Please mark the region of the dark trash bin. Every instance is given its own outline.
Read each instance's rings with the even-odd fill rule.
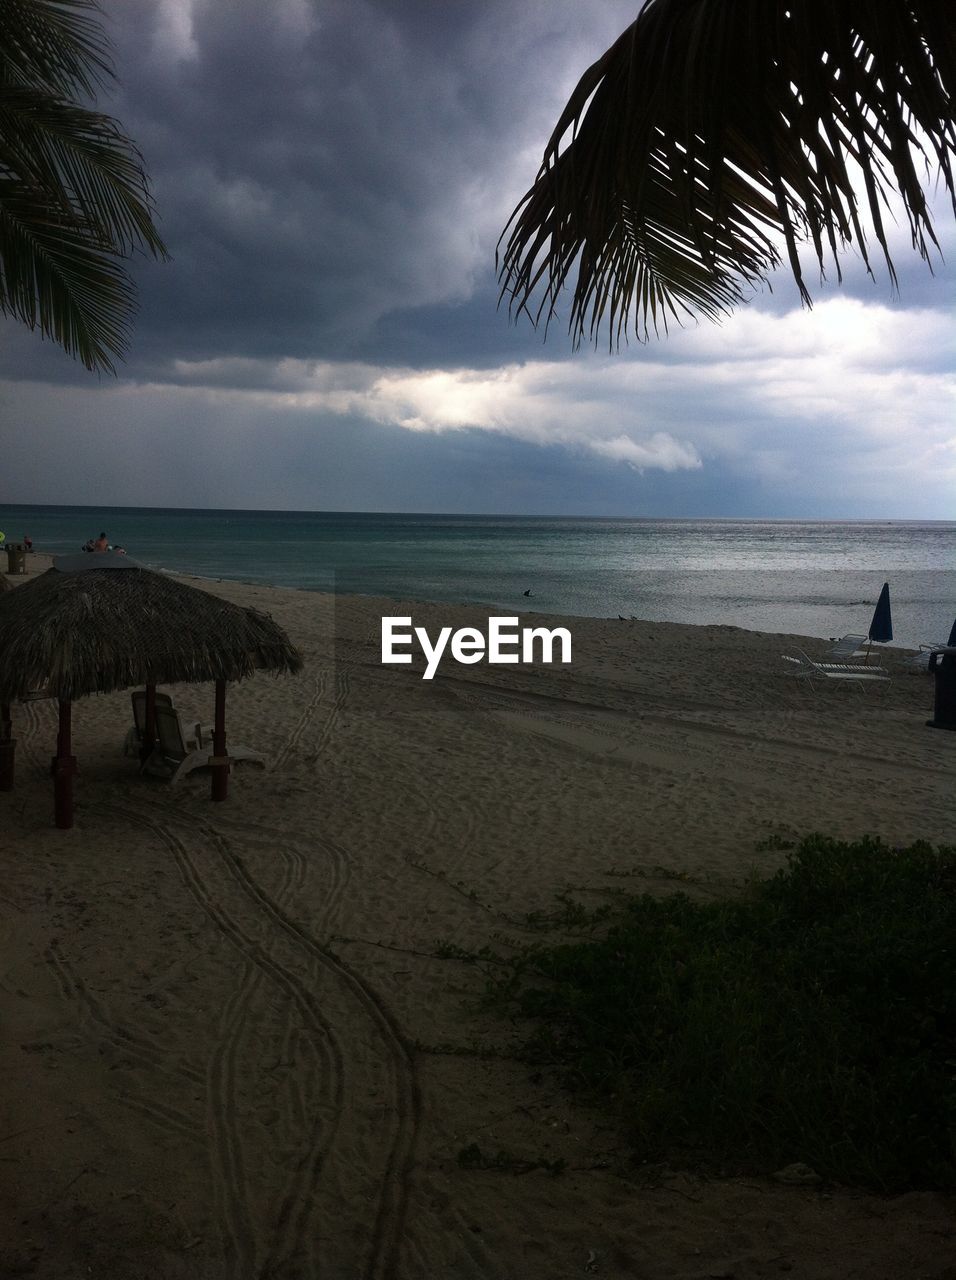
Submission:
[[[26,550],[20,545],[16,545],[6,547],[8,562],[8,574],[26,574]]]
[[[935,650],[930,654],[929,669],[935,678],[934,718],[926,722],[927,726],[941,729],[956,730],[956,647],[951,646]]]

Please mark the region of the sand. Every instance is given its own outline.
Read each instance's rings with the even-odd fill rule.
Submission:
[[[700,894],[723,894],[784,857],[755,847],[771,833],[875,834],[895,843],[953,840],[956,735],[927,730],[933,684],[895,664],[889,685],[803,687],[779,659],[797,643],[820,653],[821,642],[717,627],[555,617],[573,631],[572,667],[443,667],[430,684],[413,668],[379,664],[380,616],[407,612],[428,629],[484,621],[487,611],[208,582],[207,589],[274,614],[303,649],[307,666],[297,678],[259,676],[229,690],[230,739],[267,751],[271,768],[235,767],[227,803],[212,805],[203,773],[175,787],[141,775],[121,750],[130,715],[128,693],[84,700],[74,708],[77,818],[72,832],[54,830],[49,765],[56,733],[52,702],[16,706],[17,789],[0,797],[0,1081],[0,1276],[251,1280],[255,1276],[332,1280],[559,1280],[573,1276],[836,1280],[956,1277],[954,1201],[926,1192],[888,1199],[844,1189],[666,1170],[646,1186],[610,1125],[509,1054],[515,1029],[472,1003],[484,983],[476,968],[432,955],[440,939],[471,947],[522,934],[518,918],[568,887],[591,904],[622,884],[668,892],[677,872]],[[211,686],[171,689],[185,719],[211,719]],[[514,1158],[511,1169],[465,1168],[458,1155],[470,1147]],[[565,1160],[560,1177],[533,1165]]]

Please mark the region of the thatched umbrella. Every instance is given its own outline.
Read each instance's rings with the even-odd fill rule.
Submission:
[[[95,692],[106,693],[144,684],[147,691],[144,757],[152,748],[155,728],[155,689],[157,684],[216,681],[213,771],[213,799],[225,799],[229,766],[225,740],[225,682],[245,678],[257,670],[296,672],[303,660],[281,627],[266,615],[231,603],[170,576],[146,569],[122,554],[104,553],[60,557],[49,571],[0,598],[0,706],[37,696],[54,697],[59,701],[59,733],[54,768],[57,826],[72,826],[72,776],[77,767],[70,746],[72,700]],[[13,745],[9,730],[9,714],[0,714],[0,756],[10,757],[6,769],[0,758],[0,774],[12,782]]]

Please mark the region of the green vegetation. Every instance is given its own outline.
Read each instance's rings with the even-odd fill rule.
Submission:
[[[108,42],[95,0],[0,0],[0,314],[12,315],[81,360],[88,369],[115,372],[114,360],[124,354],[135,304],[135,288],[125,263],[138,250],[163,259],[167,252],[153,221],[152,201],[141,155],[113,118],[91,108],[97,91],[113,79]]]
[[[913,247],[927,262],[939,247],[926,194],[934,183],[956,213],[954,97],[956,50],[948,8],[937,0],[869,0],[864,4],[835,4],[828,0],[774,0],[732,5],[720,0],[649,0],[614,44],[586,70],[554,127],[534,182],[519,203],[499,241],[501,294],[513,312],[548,324],[566,295],[570,302],[569,328],[575,340],[647,338],[690,316],[719,318],[750,298],[782,262],[788,264],[803,302],[811,302],[800,254],[840,281],[840,254],[851,246],[869,271],[874,244],[880,247],[891,282],[898,278],[890,255],[888,206],[898,210]]]
[[[638,1160],[675,1160],[768,1172],[795,1161],[804,1162],[825,1178],[887,1190],[956,1186],[956,849],[919,845],[897,850],[869,838],[850,845],[814,835],[789,852],[787,867],[734,900],[700,903],[683,894],[624,897],[601,909],[599,933],[574,943],[521,945],[515,956],[480,955],[491,966],[490,997],[534,1024],[522,1055],[558,1069],[565,1083],[593,1103],[613,1108]]]

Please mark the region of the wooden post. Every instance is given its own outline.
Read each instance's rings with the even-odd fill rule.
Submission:
[[[9,704],[0,704],[0,791],[12,791],[14,784],[15,740],[12,736],[11,710]]]
[[[147,683],[144,689],[146,693],[144,727],[140,751],[140,758],[143,763],[149,758],[154,749],[156,741],[156,683]]]
[[[73,825],[73,776],[76,771],[76,760],[71,751],[71,702],[67,700],[59,700],[59,725],[57,741],[57,754],[52,761],[52,771],[54,779],[55,821],[56,826],[61,829],[70,829]]]
[[[227,799],[229,767],[226,745],[225,710],[226,692],[226,680],[216,680],[215,711],[213,742],[213,764],[211,797],[213,801],[223,801]]]

